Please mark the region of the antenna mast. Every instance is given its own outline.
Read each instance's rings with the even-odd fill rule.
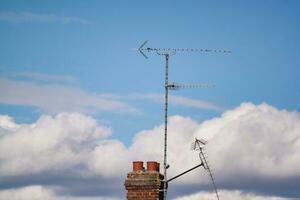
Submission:
[[[231,51],[224,50],[210,49],[187,48],[155,48],[145,47],[145,46],[148,41],[147,39],[137,50],[148,60],[148,56],[144,53],[147,52],[156,52],[157,54],[165,57],[165,82],[164,86],[165,90],[165,100],[164,105],[165,103],[164,112],[164,158],[163,163],[164,173],[163,188],[164,196],[164,200],[166,200],[168,186],[168,182],[169,182],[167,178],[167,168],[168,170],[169,166],[167,163],[167,154],[168,122],[168,97],[169,89],[172,90],[177,90],[183,88],[202,88],[215,87],[212,85],[207,84],[193,85],[184,85],[174,84],[176,83],[169,84],[168,80],[169,60],[170,55],[174,55],[178,52],[193,52],[208,53],[212,52],[217,53],[231,53]],[[194,168],[193,169],[194,169],[200,166],[202,166],[202,164],[201,164]],[[186,171],[184,174],[187,173]]]

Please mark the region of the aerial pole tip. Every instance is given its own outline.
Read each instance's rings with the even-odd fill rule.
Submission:
[[[142,44],[138,49],[138,50],[144,57],[144,58],[148,59],[148,58],[143,51],[144,50],[146,49],[143,49],[143,48],[148,41],[147,39],[146,41],[142,43]]]
[[[142,49],[144,46],[148,41],[147,39],[146,42],[145,40],[139,48],[140,49]]]

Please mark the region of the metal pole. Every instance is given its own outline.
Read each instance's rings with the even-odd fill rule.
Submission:
[[[168,114],[168,66],[169,54],[166,53],[165,56],[165,122],[164,139],[164,200],[166,200],[167,190],[167,132]]]

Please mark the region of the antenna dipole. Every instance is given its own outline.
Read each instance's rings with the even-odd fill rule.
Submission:
[[[230,53],[232,52],[228,50],[218,49],[211,49],[193,48],[155,48],[145,47],[146,43],[147,45],[148,40],[147,40],[137,49],[147,60],[148,58],[148,57],[145,52],[148,52],[153,51],[160,55],[164,55],[166,54],[173,55],[177,53],[178,52],[192,52],[209,53]]]
[[[208,88],[213,86],[211,85],[206,84],[194,85],[184,85],[174,84],[176,83],[169,84],[168,80],[169,60],[170,55],[174,55],[178,52],[190,52],[211,53],[231,53],[231,51],[225,50],[209,49],[187,48],[155,48],[145,47],[146,43],[147,45],[148,40],[142,43],[142,44],[137,50],[141,53],[144,58],[148,59],[148,57],[145,52],[153,52],[157,53],[157,54],[165,57],[165,82],[164,86],[165,90],[165,100],[164,105],[165,103],[164,114],[164,158],[163,163],[164,167],[164,177],[163,184],[164,200],[166,200],[168,186],[167,171],[169,167],[167,163],[167,153],[168,123],[168,97],[169,89],[172,90],[176,90],[184,88]]]
[[[210,168],[204,152],[204,146],[207,142],[203,140],[200,140],[196,138],[195,140],[196,141],[192,143],[192,149],[194,150],[198,150],[199,152],[199,157],[202,165],[204,169],[208,171],[213,187],[214,188],[217,200],[219,200],[219,196],[217,188],[215,182],[212,172],[212,170]]]
[[[173,84],[169,84],[168,86],[170,90],[188,89],[201,88],[213,88],[216,86],[212,84],[183,84],[171,83]]]

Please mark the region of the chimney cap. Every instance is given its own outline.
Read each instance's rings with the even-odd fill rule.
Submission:
[[[133,161],[133,169],[134,173],[136,171],[143,171],[144,169],[143,165],[143,161]]]
[[[159,166],[160,164],[158,162],[154,161],[147,161],[147,171],[154,171],[159,172]]]

